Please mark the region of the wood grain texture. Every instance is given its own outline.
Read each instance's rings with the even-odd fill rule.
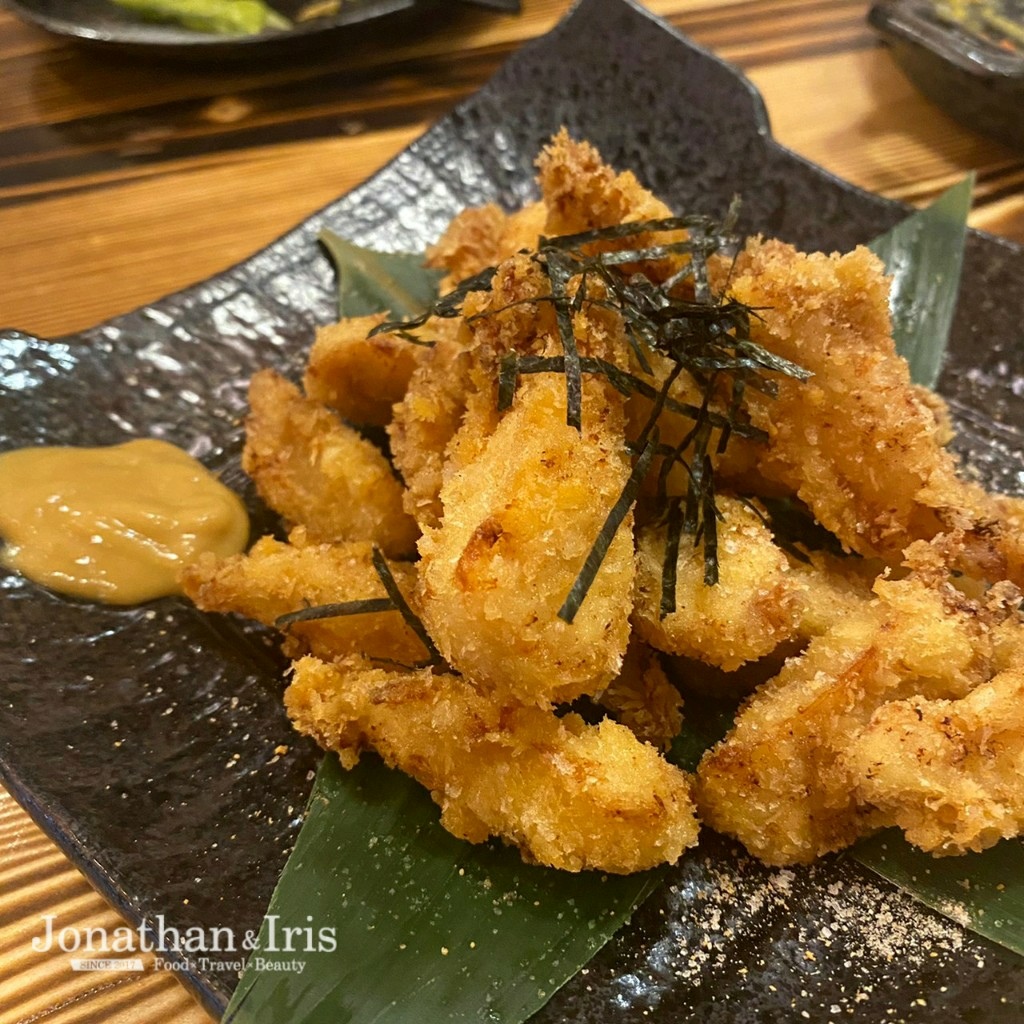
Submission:
[[[568,0],[526,0],[520,18],[462,9],[437,33],[397,35],[385,48],[350,48],[329,58],[254,69],[202,69],[101,57],[56,40],[0,11],[0,323],[52,336],[77,330],[199,280],[250,254],[371,174],[450,107],[483,83],[517,46],[549,29],[568,6]],[[918,204],[973,170],[979,171],[974,225],[1024,242],[1024,157],[961,128],[914,92],[864,21],[868,3],[840,0],[650,0],[648,7],[747,72],[765,98],[776,139],[796,152],[865,188]],[[72,971],[69,954],[37,952],[31,941],[43,933],[42,915],[51,914],[65,927],[118,926],[117,917],[6,793],[0,790],[0,1024],[115,1022],[119,1024],[198,1024],[207,1018],[171,976],[150,970],[140,974],[91,974]]]
[[[0,1024],[34,1024],[40,1020],[60,1024],[136,1024],[140,1022],[174,1022],[178,1024],[207,1024],[209,1019],[172,975],[153,971],[153,956],[142,954],[146,970],[141,973],[84,972],[72,970],[73,952],[36,950],[33,941],[40,945],[46,937],[46,916],[52,915],[57,929],[117,928],[124,923],[99,897],[80,874],[4,790],[0,788]]]

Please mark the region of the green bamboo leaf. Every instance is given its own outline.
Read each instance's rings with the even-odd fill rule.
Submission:
[[[411,319],[426,310],[437,297],[438,286],[444,272],[424,267],[422,255],[403,253],[379,253],[354,244],[325,228],[318,238],[329,254],[337,272],[339,299],[339,316],[353,317],[388,311],[393,319]]]
[[[734,723],[737,711],[736,701],[703,699],[687,700],[683,727],[675,738],[667,755],[669,761],[686,771],[694,772],[704,753],[724,738]]]
[[[298,840],[275,891],[254,952],[224,1018],[224,1024],[452,1024],[468,1022],[516,1024],[527,1019],[607,941],[659,879],[659,872],[609,877],[587,872],[574,875],[524,864],[517,851],[497,846],[472,846],[451,836],[439,826],[437,808],[418,784],[369,755],[350,773],[330,754],[321,765]],[[298,929],[289,950],[284,941],[288,927]],[[301,973],[284,968],[296,960],[306,963]]]
[[[911,215],[891,230],[868,245],[882,260],[892,278],[890,301],[896,350],[908,360],[913,381],[933,388],[938,379],[947,346],[959,287],[967,225],[974,180],[973,172],[929,206]]]
[[[986,851],[957,857],[935,858],[909,845],[897,830],[888,830],[859,843],[850,851],[854,858],[930,907],[975,932],[1019,954],[1024,956],[1024,843],[1019,839],[1005,840]]]
[[[195,31],[217,34],[256,34],[268,29],[286,29],[292,26],[289,21],[262,0],[110,0],[115,4],[149,20],[174,22]]]

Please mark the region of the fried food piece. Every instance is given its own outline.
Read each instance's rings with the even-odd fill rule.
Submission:
[[[729,671],[696,659],[679,656],[661,659],[669,676],[685,693],[718,699],[738,699],[746,697],[781,671],[786,660],[799,656],[811,638],[821,635],[849,616],[859,614],[874,597],[872,587],[876,577],[884,567],[873,561],[852,557],[838,557],[822,551],[811,551],[809,564],[790,557],[790,569],[797,587],[792,595],[796,619],[791,637],[779,633],[779,642],[769,653]],[[751,577],[751,585],[756,586],[756,580]]]
[[[484,444],[481,455],[444,483],[441,493],[444,513],[439,527],[426,530],[420,543],[420,607],[425,626],[446,659],[458,670],[507,698],[541,705],[601,691],[619,671],[628,640],[633,570],[632,516],[619,527],[590,591],[571,625],[557,616],[610,510],[618,498],[631,470],[622,444],[621,405],[607,387],[592,381],[584,386],[583,432],[565,425],[565,381],[559,376],[537,375],[523,382],[513,407]]]
[[[402,401],[395,406],[388,432],[394,462],[406,485],[403,495],[403,507],[423,528],[438,525],[442,512],[440,496],[446,452],[465,416],[470,395],[473,390],[472,357],[459,343],[440,340],[413,373]]]
[[[840,849],[880,824],[877,813],[856,799],[856,783],[842,757],[882,704],[907,698],[954,699],[962,697],[991,676],[998,648],[994,627],[1011,613],[1005,599],[985,606],[970,601],[952,586],[915,575],[900,581],[876,581],[877,600],[835,624],[827,633],[811,641],[803,656],[789,660],[777,677],[760,689],[745,705],[728,737],[706,754],[698,769],[697,799],[702,818],[710,826],[739,838],[753,854],[770,864],[806,863],[827,852]]]
[[[240,614],[273,627],[279,617],[306,607],[386,597],[386,592],[372,564],[372,546],[368,541],[339,544],[306,544],[301,531],[287,544],[270,537],[260,538],[247,554],[221,559],[208,553],[183,571],[182,580],[186,595],[203,611]],[[293,658],[309,652],[326,659],[356,655],[415,664],[429,655],[397,610],[297,622],[286,628],[285,654]],[[407,601],[414,594],[415,568],[398,562],[390,568]]]
[[[678,689],[669,681],[656,652],[640,641],[633,639],[628,647],[620,674],[611,682],[599,698],[599,703],[613,714],[616,720],[630,729],[637,738],[661,750],[667,750],[682,728],[683,699]]]
[[[718,524],[719,583],[711,587],[704,583],[704,553],[684,536],[677,561],[676,611],[660,617],[661,592],[666,530],[664,526],[647,526],[639,532],[637,547],[637,570],[633,622],[639,635],[659,650],[700,660],[730,671],[770,653],[778,644],[795,636],[800,619],[802,583],[799,574],[792,572],[785,554],[776,546],[768,529],[751,509],[735,498],[720,497],[717,502],[721,520]]]
[[[673,862],[698,838],[687,776],[663,760],[654,748],[637,740],[627,728],[607,720],[589,727],[574,713],[560,718],[538,707],[504,706],[480,694],[466,678],[433,674],[428,670],[398,674],[356,666],[329,665],[309,657],[296,663],[293,680],[285,695],[286,708],[297,728],[340,755],[345,766],[352,766],[365,746],[377,750],[388,764],[407,772],[428,788],[442,809],[441,824],[455,835],[476,843],[494,834],[520,849],[525,859],[569,871],[594,870],[625,874]]]
[[[857,779],[857,800],[874,806],[883,824],[900,826],[911,843],[936,854],[947,855],[987,849],[1001,839],[1019,835],[1024,828],[1024,673],[1017,666],[1001,672],[960,700],[927,700],[919,698],[885,704],[875,712],[866,728],[843,754],[843,763],[852,778]],[[1020,640],[1016,640],[1016,661],[1021,662]]]
[[[454,280],[463,280],[498,262],[497,257],[499,240],[509,217],[497,204],[489,203],[482,206],[468,208],[455,215],[437,242],[428,248],[426,262],[428,266],[446,269]]]
[[[392,558],[412,554],[419,528],[402,508],[402,489],[383,454],[319,404],[302,396],[297,388],[273,371],[263,370],[252,376],[249,392],[251,412],[246,421],[246,439],[242,467],[252,477],[262,498],[289,523],[305,525],[311,541],[330,542],[370,539]]]
[[[440,489],[444,478],[455,476],[477,458],[502,417],[497,408],[497,383],[500,359],[511,351],[524,355],[562,355],[562,349],[554,310],[544,299],[551,294],[547,273],[526,255],[515,255],[498,265],[489,290],[471,293],[465,301],[463,334],[457,340],[439,341],[413,375],[403,401],[396,407],[389,433],[396,464],[407,484],[405,507],[423,527],[438,525],[441,517]],[[573,328],[581,355],[625,362],[628,345],[620,318],[597,308],[574,316]],[[600,291],[600,283],[590,286],[596,296]],[[588,383],[587,392],[603,390]]]
[[[588,142],[572,140],[564,126],[537,158],[538,180],[548,214],[544,233],[552,236],[574,234],[594,229],[615,226],[625,222],[667,218],[672,216],[671,209],[642,186],[631,171],[617,173],[605,163],[596,148]],[[624,246],[620,240],[614,247],[623,248],[641,244],[635,237]]]
[[[730,282],[731,295],[760,311],[751,328],[753,340],[815,374],[805,382],[780,377],[777,400],[748,390],[746,403],[755,424],[769,432],[770,440],[757,465],[762,476],[795,492],[813,511],[817,519],[851,550],[896,564],[909,544],[955,527],[975,537],[964,549],[964,561],[992,581],[1004,578],[1008,559],[1001,551],[997,508],[979,486],[957,479],[955,458],[938,443],[944,435],[941,415],[910,380],[907,363],[895,354],[888,308],[888,289],[880,261],[863,246],[845,255],[802,254],[782,242],[752,240],[737,259]]]
[[[436,244],[428,249],[426,262],[428,266],[446,269],[450,274],[441,286],[442,292],[491,266],[495,266],[523,249],[535,250],[545,226],[547,212],[543,202],[536,202],[508,215],[495,204],[464,210],[455,217]]]
[[[406,482],[405,507],[423,527],[439,525],[442,512],[440,490],[445,476],[452,476],[477,457],[501,418],[497,408],[497,381],[499,357],[510,351],[536,354],[553,345],[557,326],[549,306],[528,301],[551,293],[545,273],[526,257],[514,257],[497,268],[490,290],[470,294],[465,302],[465,316],[478,318],[463,327],[463,338],[438,342],[415,373],[403,400],[395,409],[389,434],[396,465]]]
[[[350,422],[361,425],[385,426],[391,421],[393,405],[403,399],[415,368],[422,362],[429,350],[390,332],[368,338],[369,331],[388,318],[382,314],[348,319],[318,329],[309,357],[303,383],[306,394],[309,398],[328,407]]]
[[[796,599],[800,614],[795,634],[803,640],[821,635],[848,616],[858,614],[866,603],[874,599],[873,589],[874,580],[887,568],[879,560],[837,556],[824,551],[810,551],[807,564],[791,559],[791,568],[800,586]]]
[[[550,302],[542,301],[551,295],[549,278],[542,266],[527,254],[517,254],[506,260],[497,267],[488,290],[473,292],[467,296],[463,309],[470,345],[478,357],[497,368],[497,361],[504,355],[513,351],[522,355],[561,354],[560,343],[556,349],[558,330],[555,312]]]

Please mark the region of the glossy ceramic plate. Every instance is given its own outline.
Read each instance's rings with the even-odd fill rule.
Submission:
[[[380,42],[382,28],[390,39],[394,32],[412,28],[424,32],[450,19],[454,9],[465,3],[508,12],[518,12],[520,0],[462,0],[453,4],[450,0],[344,0],[338,12],[303,22],[294,21],[308,0],[269,0],[277,11],[295,22],[291,28],[252,35],[230,36],[194,32],[172,24],[148,22],[106,0],[0,0],[19,16],[51,32],[91,46],[149,56],[203,60],[256,60],[330,45],[355,47]]]
[[[460,208],[492,200],[514,207],[535,195],[531,163],[539,147],[561,124],[593,140],[612,163],[631,169],[679,210],[723,213],[735,191],[745,196],[744,225],[813,248],[845,248],[871,238],[904,216],[903,208],[852,189],[773,143],[759,97],[741,76],[624,0],[586,0],[552,34],[520,51],[486,88],[446,118],[375,177],[245,263],[188,290],[73,337],[48,342],[12,331],[0,335],[0,448],[36,443],[106,444],[139,435],[166,437],[193,452],[244,490],[237,463],[247,378],[263,365],[297,375],[315,325],[332,319],[333,276],[314,239],[325,225],[363,245],[420,250]],[[119,911],[134,922],[163,915],[167,927],[256,929],[296,831],[318,754],[292,733],[281,710],[279,663],[263,633],[169,599],[131,610],[64,601],[10,574],[0,577],[0,771],[7,786]],[[628,925],[535,1019],[546,1024],[704,1021],[1018,1021],[1024,999],[1021,961],[918,906],[843,857],[827,859],[813,870],[771,871],[743,859],[729,843],[708,833]],[[1015,393],[1024,375],[1024,348],[1019,343],[1024,250],[972,232],[952,348],[941,383],[961,430],[959,446],[989,484],[1020,492],[1023,413]],[[224,1007],[235,978],[191,963],[183,976],[212,1011]]]

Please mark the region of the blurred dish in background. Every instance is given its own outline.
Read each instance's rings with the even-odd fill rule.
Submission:
[[[292,27],[292,22],[264,0],[107,0],[147,21],[174,24],[193,31],[229,35],[251,35],[265,31],[286,30]],[[342,3],[336,2],[325,8],[321,4],[320,16],[339,13]],[[308,3],[296,20],[307,20],[302,15],[310,13]],[[313,17],[319,16],[314,8]]]
[[[989,135],[1013,147],[1024,150],[1024,117],[1020,116],[1024,93],[1024,5],[1017,0],[886,0],[871,7],[869,22],[889,41],[896,61],[919,90],[967,127]]]
[[[938,17],[951,25],[960,26],[979,38],[994,43],[1003,50],[1024,52],[1024,4],[1019,0],[936,0],[935,7]]]
[[[2,0],[13,13],[53,33],[86,44],[124,52],[189,59],[247,59],[299,51],[334,43],[361,30],[367,32],[385,28],[391,34],[399,24],[418,22],[430,27],[465,5],[478,6],[500,12],[519,13],[521,0],[462,0],[455,4],[441,0],[269,0],[244,4],[245,8],[226,19],[222,0],[40,0]],[[179,20],[150,20],[163,13],[169,18],[177,7],[183,15]]]

